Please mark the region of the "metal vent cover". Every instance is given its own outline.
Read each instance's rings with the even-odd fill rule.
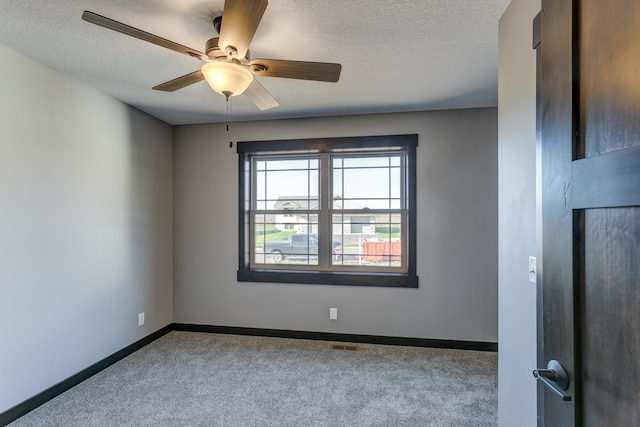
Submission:
[[[359,349],[360,348],[356,345],[346,345],[336,344],[332,344],[330,348],[332,349],[330,350],[352,351],[358,351]]]

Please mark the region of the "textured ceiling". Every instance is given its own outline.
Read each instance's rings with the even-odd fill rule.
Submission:
[[[511,0],[269,0],[269,4],[251,45],[251,57],[342,63],[342,74],[338,84],[265,77],[257,78],[281,105],[276,108],[261,112],[245,96],[233,97],[233,120],[248,120],[495,106],[497,102],[497,60],[498,20]],[[210,21],[223,11],[224,0],[0,0],[0,43],[171,124],[219,122],[226,120],[226,101],[202,82],[172,93],[150,90],[156,85],[199,69],[203,62],[83,21],[80,16],[86,9],[201,51],[207,39],[217,36]]]

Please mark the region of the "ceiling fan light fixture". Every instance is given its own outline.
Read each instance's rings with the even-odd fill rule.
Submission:
[[[223,95],[231,94],[231,96],[236,96],[242,94],[253,81],[253,75],[249,70],[242,66],[232,62],[214,61],[209,62],[202,66],[201,71],[210,87],[215,91]]]

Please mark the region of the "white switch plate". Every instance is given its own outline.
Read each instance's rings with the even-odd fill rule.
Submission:
[[[529,273],[529,282],[535,285],[537,281],[536,274],[537,276],[537,268],[536,257],[530,256],[529,257],[529,265],[528,269]]]
[[[337,308],[330,308],[330,312],[329,316],[330,320],[337,320]]]
[[[143,312],[138,314],[138,326],[140,326],[144,325],[145,319],[145,313]]]

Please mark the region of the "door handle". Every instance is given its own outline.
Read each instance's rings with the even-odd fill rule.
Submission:
[[[568,389],[570,382],[567,372],[557,360],[550,360],[546,369],[537,369],[533,370],[533,375],[537,380],[542,382],[543,384],[557,395],[562,398],[563,401],[572,401],[571,396],[570,396],[563,392]]]

